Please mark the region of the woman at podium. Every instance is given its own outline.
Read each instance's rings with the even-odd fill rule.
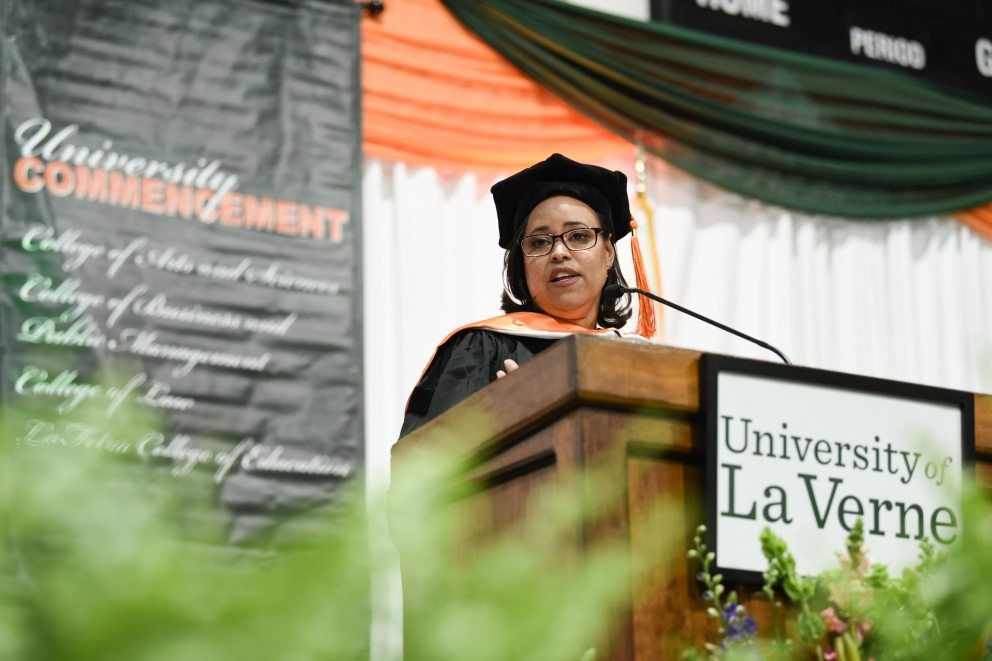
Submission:
[[[496,183],[491,189],[499,222],[499,244],[505,251],[502,315],[456,329],[440,344],[408,401],[401,435],[407,434],[496,379],[504,376],[560,338],[576,333],[617,335],[631,316],[629,296],[604,296],[603,290],[609,284],[627,285],[616,261],[615,243],[637,226],[631,217],[624,173],[577,162],[556,153],[547,159]],[[639,308],[638,334],[649,338],[653,333],[654,320],[648,304]],[[643,269],[636,239],[632,244],[638,286],[643,288]]]

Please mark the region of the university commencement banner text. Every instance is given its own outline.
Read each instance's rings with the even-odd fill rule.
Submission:
[[[0,380],[4,407],[31,412],[4,433],[4,441],[37,453],[97,452],[132,458],[134,488],[150,488],[149,470],[195,502],[211,501],[230,542],[254,540],[286,529],[276,523],[304,508],[326,506],[363,464],[358,202],[360,165],[358,7],[350,2],[271,3],[235,0],[192,1],[7,0],[3,3],[2,90],[2,214],[0,218]],[[82,409],[98,412],[97,419],[76,419]],[[139,419],[114,424],[126,410]]]

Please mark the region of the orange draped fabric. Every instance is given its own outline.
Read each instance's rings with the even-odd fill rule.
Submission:
[[[992,204],[955,213],[954,216],[977,234],[987,240],[992,241]]]
[[[364,147],[365,155],[431,166],[479,170],[515,170],[546,158],[557,150],[579,160],[592,161],[630,149],[628,144],[578,113],[525,76],[452,17],[438,0],[403,0],[391,3],[378,18],[362,20],[362,54]]]

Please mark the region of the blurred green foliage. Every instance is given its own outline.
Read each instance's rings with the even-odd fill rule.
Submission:
[[[531,523],[512,527],[466,550],[452,543],[451,499],[468,497],[439,489],[460,466],[437,453],[416,458],[395,479],[389,495],[361,493],[359,480],[333,513],[307,513],[325,519],[277,551],[190,542],[190,538],[224,540],[223,531],[189,530],[190,508],[217,505],[188,499],[183,482],[128,458],[89,449],[20,444],[10,430],[23,428],[24,421],[8,411],[0,476],[3,492],[0,501],[0,658],[6,661],[71,660],[181,661],[234,659],[248,661],[367,659],[370,653],[369,628],[373,616],[369,587],[374,574],[390,572],[396,554],[389,536],[402,541],[406,631],[403,659],[416,660],[595,659],[606,640],[611,613],[629,598],[630,557],[617,544],[588,549],[580,561],[569,555],[581,514],[576,493],[592,484],[562,488],[557,496],[541,498]],[[132,426],[123,415],[113,422],[80,410],[75,419],[111,427],[121,435]],[[388,510],[389,537],[382,533]],[[218,519],[204,515],[203,527]]]
[[[535,493],[526,517],[493,533],[480,509],[479,534],[467,540],[459,536],[474,524],[456,504],[472,500],[474,485],[454,478],[466,472],[459,460],[457,424],[440,452],[410,453],[387,493],[364,494],[360,479],[332,511],[305,513],[317,520],[277,550],[226,546],[216,516],[191,516],[191,509],[217,506],[190,496],[183,481],[129,458],[90,449],[22,444],[8,430],[22,428],[25,421],[8,411],[0,467],[0,658],[5,661],[72,660],[185,661],[189,660],[290,661],[367,659],[370,654],[369,629],[380,601],[371,599],[373,579],[395,570],[396,544],[402,553],[405,623],[403,657],[411,661],[583,660],[603,659],[616,614],[624,612],[642,573],[664,563],[664,549],[651,549],[639,558],[619,539],[591,534],[598,516],[625,495],[616,481],[592,474]],[[769,639],[763,622],[753,640],[749,615],[714,574],[706,585],[722,637],[735,636],[736,646],[710,645],[708,658],[835,658],[842,647],[844,659],[982,659],[992,616],[992,512],[986,496],[972,489],[965,500],[961,540],[943,557],[924,545],[919,566],[898,576],[865,562],[866,552],[856,534],[848,539],[846,560],[837,572],[813,579],[796,575],[787,548],[771,535],[762,540],[770,561],[768,596],[796,599],[807,623],[782,627],[782,637],[798,633],[794,645]],[[112,420],[80,410],[73,419],[122,435],[150,422],[120,415]],[[677,534],[660,503],[649,515],[650,524]],[[693,552],[704,561],[709,555],[698,539]]]
[[[369,608],[368,584],[371,566],[362,507],[347,508],[324,534],[297,541],[278,554],[190,543],[183,523],[189,513],[180,482],[144,470],[145,481],[136,480],[136,465],[123,458],[81,448],[22,446],[8,436],[3,448],[1,513],[3,538],[0,553],[0,658],[11,661],[116,659],[167,661],[198,659],[357,659],[367,657]],[[20,421],[7,416],[3,429],[17,429]],[[124,429],[127,425],[120,419],[102,424]]]

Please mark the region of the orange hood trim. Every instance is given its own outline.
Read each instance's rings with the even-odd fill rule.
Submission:
[[[618,330],[612,328],[588,329],[578,325],[560,321],[543,313],[525,312],[515,312],[463,325],[451,332],[440,342],[418,378],[418,382],[423,378],[437,353],[438,349],[455,335],[465,330],[476,328],[500,332],[508,334],[551,339],[562,338],[575,334],[602,335],[620,335]],[[638,335],[621,336],[645,341],[649,341]]]
[[[610,328],[600,329],[588,329],[578,325],[560,321],[545,314],[532,312],[515,312],[471,323],[458,328],[448,334],[438,346],[442,345],[459,332],[469,329],[476,328],[499,331],[504,333],[547,338],[563,337],[574,334],[592,334],[596,335],[617,333],[615,329]]]

